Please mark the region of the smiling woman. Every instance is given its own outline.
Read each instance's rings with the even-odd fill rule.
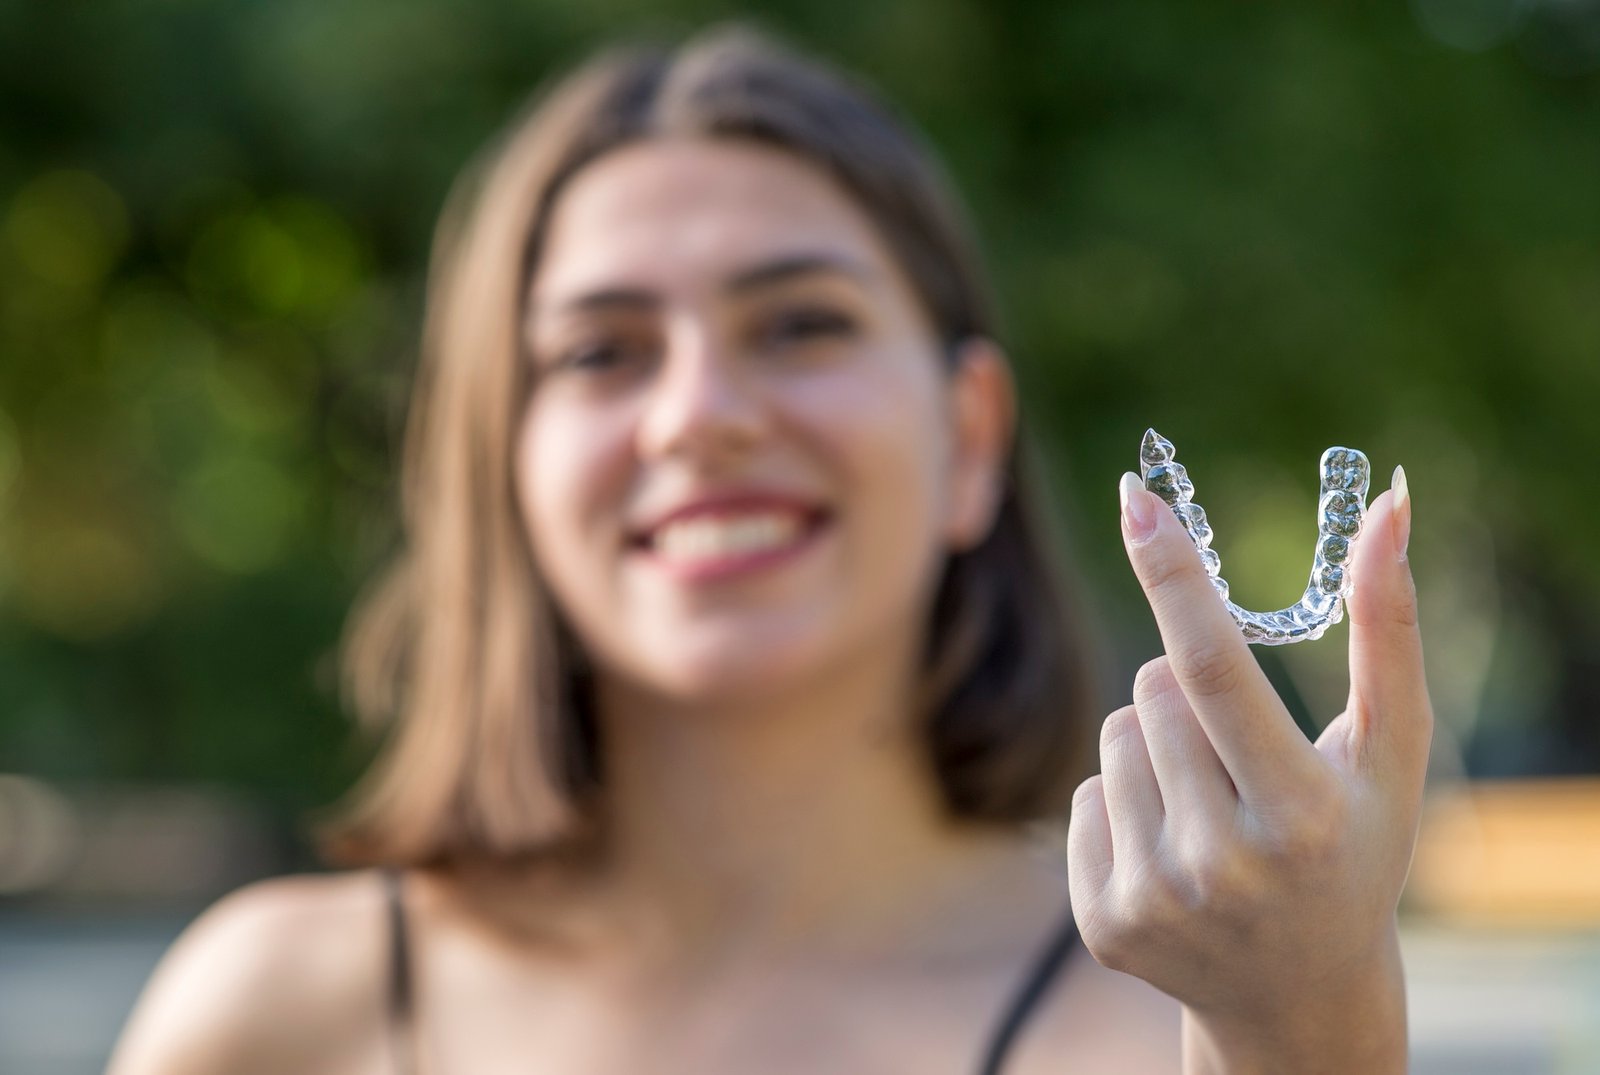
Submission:
[[[1174,650],[1140,677],[1152,703],[1106,721],[1101,778],[1087,779],[1087,646],[1074,628],[1024,470],[1013,387],[955,199],[908,128],[846,79],[740,28],[717,29],[670,51],[638,46],[603,53],[554,86],[457,187],[438,235],[425,344],[404,460],[405,552],[353,618],[348,667],[357,709],[388,730],[383,754],[340,812],[328,822],[323,846],[340,872],[257,884],[210,909],[167,956],[120,1045],[115,1072],[1171,1072],[1179,1058],[1179,1003],[1193,1069],[1384,1071],[1394,1063],[1396,1000],[1384,916],[1392,927],[1398,836],[1353,853],[1351,833],[1406,831],[1351,805],[1275,697],[1238,668],[1241,646],[1176,521],[1154,528],[1149,504],[1125,503],[1131,553]],[[1316,989],[1343,1005],[1361,1033],[1335,1028],[1334,1044],[1305,1010]],[[1165,818],[1137,727],[1148,713],[1159,775],[1189,806]],[[1062,822],[1073,803],[1070,877],[1030,826]],[[1297,945],[1298,902],[1343,900]],[[1280,759],[1298,783],[1288,801],[1259,793]],[[1352,619],[1405,608],[1356,590]],[[1375,525],[1390,527],[1393,501],[1379,500]]]
[[[769,623],[818,615],[812,638],[852,652],[867,640],[795,598],[833,599],[857,621],[896,619],[918,657],[918,705],[943,795],[958,812],[1009,822],[1060,814],[1083,771],[1088,679],[1046,556],[1010,429],[1004,372],[970,241],[933,164],[881,108],[838,78],[741,30],[709,34],[674,54],[630,47],[604,54],[554,88],[463,181],[442,225],[422,372],[409,437],[406,477],[408,552],[356,621],[349,666],[359,708],[379,720],[400,715],[390,750],[330,838],[341,861],[418,863],[444,854],[545,852],[582,835],[601,784],[595,665],[629,631],[638,652],[615,659],[731,690],[735,675],[780,698],[768,666],[799,656],[763,637],[753,611],[677,613],[670,604],[764,602]],[[655,533],[670,513],[696,519],[661,535],[669,547],[721,539],[709,524],[749,496],[784,499],[810,550],[804,562],[712,590],[667,585],[668,575],[726,574],[724,567],[669,555]],[[959,495],[975,534],[941,557],[937,499]],[[936,470],[957,468],[946,411],[959,400],[974,459],[941,480]],[[853,592],[898,587],[881,609]],[[715,668],[684,660],[697,637]],[[396,664],[405,663],[408,692],[396,698]],[[714,628],[743,641],[719,653]]]

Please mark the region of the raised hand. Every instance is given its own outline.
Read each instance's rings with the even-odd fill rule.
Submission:
[[[1215,592],[1189,538],[1170,509],[1127,473],[1121,487],[1123,533],[1130,560],[1154,611],[1166,653],[1138,671],[1131,704],[1107,716],[1101,735],[1102,774],[1083,782],[1074,798],[1069,843],[1071,898],[1084,941],[1099,963],[1146,980],[1184,1003],[1185,1069],[1191,1072],[1403,1072],[1406,1060],[1405,1005],[1394,913],[1415,844],[1433,717],[1425,683],[1414,588],[1405,554],[1411,507],[1401,470],[1392,487],[1372,504],[1352,565],[1356,587],[1349,598],[1351,690],[1347,707],[1312,744],[1306,740],[1267,680]]]

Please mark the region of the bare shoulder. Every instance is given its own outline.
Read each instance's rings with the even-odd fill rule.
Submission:
[[[165,954],[136,1005],[112,1059],[109,1075],[202,1075],[214,1072],[360,1070],[379,1036],[385,941],[381,886],[371,870],[333,874],[288,876],[254,883],[225,896],[196,919]]]

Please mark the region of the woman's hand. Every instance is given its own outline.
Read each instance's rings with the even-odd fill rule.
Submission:
[[[1193,1072],[1404,1072],[1406,1061],[1405,1000],[1394,914],[1413,854],[1433,719],[1424,677],[1414,589],[1405,553],[1411,515],[1401,471],[1393,488],[1373,502],[1354,559],[1355,590],[1349,599],[1351,688],[1348,705],[1313,744],[1307,741],[1270,685],[1213,589],[1192,544],[1170,509],[1129,474],[1122,479],[1123,531],[1129,556],[1156,616],[1166,653],[1139,670],[1133,703],[1106,718],[1101,737],[1102,774],[1081,784],[1074,798],[1069,843],[1071,898],[1084,941],[1099,963],[1147,980],[1184,1004],[1185,1067]]]

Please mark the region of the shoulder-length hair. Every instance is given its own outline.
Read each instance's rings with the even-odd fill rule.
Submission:
[[[513,493],[513,435],[531,384],[522,333],[524,305],[555,197],[582,167],[619,146],[665,135],[753,140],[788,152],[830,174],[874,221],[949,353],[966,338],[996,334],[991,305],[965,219],[940,170],[913,130],[856,83],[745,26],[714,27],[676,48],[631,44],[599,53],[555,84],[457,181],[434,239],[419,372],[405,434],[401,479],[403,550],[353,611],[342,649],[346,689],[358,716],[389,731],[370,770],[318,828],[323,857],[338,864],[430,864],[458,858],[529,861],[582,845],[594,832],[603,776],[586,663],[537,574]],[[928,755],[951,816],[1006,824],[1064,816],[1085,762],[1090,689],[1084,639],[1078,637],[1018,437],[1007,458],[1003,496],[987,539],[946,559],[927,631],[917,712]]]

